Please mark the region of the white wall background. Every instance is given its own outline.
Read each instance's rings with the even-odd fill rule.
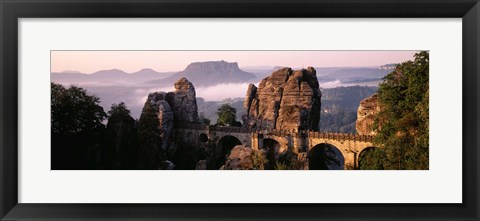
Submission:
[[[462,144],[462,95],[461,88],[462,64],[461,19],[34,19],[26,18],[19,21],[19,190],[19,203],[213,203],[217,202],[230,203],[441,203],[462,203],[462,182],[461,164]],[[50,171],[50,50],[168,50],[430,50],[430,171]],[[290,34],[277,34],[283,32]]]

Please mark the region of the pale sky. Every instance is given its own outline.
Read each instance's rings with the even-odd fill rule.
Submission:
[[[51,51],[51,72],[74,71],[78,71],[84,73],[92,73],[101,70],[119,69],[131,74],[144,68],[150,68],[158,72],[177,71],[184,70],[187,65],[193,62],[210,61],[217,61],[224,60],[230,62],[238,62],[240,67],[259,66],[276,66],[299,67],[306,67],[310,66],[319,67],[345,67],[378,66],[391,63],[400,63],[408,60],[412,60],[413,56],[416,51]]]

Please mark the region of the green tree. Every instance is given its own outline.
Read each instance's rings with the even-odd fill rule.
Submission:
[[[204,125],[209,126],[211,124],[211,120],[207,118],[203,118],[202,120],[201,118],[201,123]]]
[[[76,86],[72,86],[68,89],[59,84],[51,83],[51,129],[53,133],[60,134],[72,134],[86,132],[105,127],[102,122],[107,116],[103,109],[99,104],[101,100],[97,97],[92,95],[88,95],[85,89]]]
[[[130,109],[129,111],[124,102],[112,105],[111,109],[108,113],[108,121],[105,134],[105,150],[102,159],[105,163],[104,167],[110,169],[135,169],[136,167],[138,147],[136,121],[130,116]]]
[[[384,150],[381,148],[368,148],[366,149],[360,153],[359,158],[359,169],[364,170],[383,170],[385,169],[384,165],[385,155]]]
[[[238,126],[239,122],[236,121],[236,109],[228,104],[223,104],[218,110],[216,113],[218,117],[217,124],[221,125],[234,126]]]
[[[385,155],[384,165],[385,169],[428,169],[429,163],[429,113],[429,52],[423,51],[415,54],[413,61],[408,61],[398,65],[395,70],[386,76],[380,85],[378,93],[379,94],[380,112],[375,122],[374,126],[379,132],[376,136],[374,142],[378,145],[383,147],[383,151]]]
[[[159,122],[154,108],[148,100],[145,104],[140,117],[138,125],[139,156],[138,160],[140,169],[158,169],[161,159],[163,159],[163,152],[161,148],[162,140],[160,134]]]
[[[51,82],[51,136],[52,144],[51,149],[52,165],[52,169],[96,169],[100,160],[100,149],[102,136],[105,128],[102,122],[107,116],[102,107],[99,105],[100,101],[98,97],[88,94],[85,89],[75,86],[67,88],[61,85]]]

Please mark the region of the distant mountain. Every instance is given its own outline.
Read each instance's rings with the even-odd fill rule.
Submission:
[[[79,72],[75,71],[71,71],[57,72],[51,73],[51,81],[64,84],[72,84],[95,83],[110,83],[114,82],[137,83],[142,83],[146,81],[150,81],[156,79],[161,79],[169,76],[175,72],[157,72],[149,68],[145,68],[133,73],[128,73],[122,70],[116,69],[106,70],[102,70],[89,74]]]
[[[132,73],[133,75],[142,76],[154,77],[158,75],[160,73],[158,72],[157,72],[152,69],[148,68],[143,68],[145,69],[142,69],[136,72]]]
[[[189,64],[186,69],[164,79],[151,81],[150,80],[149,84],[155,84],[161,86],[166,85],[170,85],[177,80],[183,77],[187,78],[191,82],[197,87],[207,86],[211,86],[219,84],[232,83],[240,83],[251,82],[258,77],[255,74],[244,71],[239,68],[238,63],[234,62],[230,63],[231,62],[221,61],[217,61],[197,62]]]
[[[328,68],[322,67],[317,67],[317,77],[320,82],[325,82],[338,80],[344,83],[358,83],[372,81],[380,80],[386,75],[391,72],[391,70],[383,69],[376,67],[326,67]]]
[[[109,70],[102,70],[95,72],[90,75],[90,77],[94,77],[98,80],[100,80],[101,78],[102,81],[107,80],[115,80],[121,78],[126,78],[130,75],[129,74],[121,70],[117,69],[113,69]]]

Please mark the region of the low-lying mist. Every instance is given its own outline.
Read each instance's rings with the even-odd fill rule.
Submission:
[[[240,83],[236,84],[232,83],[229,83],[225,84],[219,84],[214,86],[206,87],[202,87],[196,88],[196,93],[197,97],[201,97],[205,99],[207,101],[221,101],[228,98],[232,98],[245,97],[248,87],[249,83]],[[258,86],[258,83],[254,84]]]
[[[85,88],[90,93],[100,98],[100,104],[107,113],[110,109],[112,104],[117,103],[124,102],[131,111],[132,117],[136,119],[140,117],[143,107],[149,93],[160,91],[170,92],[175,90],[173,85],[168,87],[154,87],[144,84],[101,83],[97,82],[86,82],[84,83],[76,83],[75,85]],[[197,98],[202,98],[206,101],[222,101],[233,98],[245,98],[249,83],[227,83],[225,84],[218,84],[213,86],[203,87],[196,87],[196,94]],[[344,86],[360,85],[365,86],[378,86],[378,82],[349,83],[345,83],[339,80],[335,80],[333,81],[320,82],[320,87],[324,89],[333,88]],[[55,82],[60,83],[67,87],[71,85],[63,82]],[[244,110],[237,110],[238,112],[242,112]],[[258,82],[253,83],[258,86]]]
[[[118,85],[114,84],[107,84],[90,82],[85,84],[81,83],[74,84],[78,86],[86,89],[88,93],[96,96],[100,98],[100,104],[107,113],[110,109],[112,104],[117,103],[124,102],[131,111],[132,118],[138,119],[141,115],[142,109],[149,93],[160,91],[170,92],[175,90],[173,86],[169,87],[146,87],[143,85],[134,85],[122,84]],[[206,101],[221,101],[230,98],[244,98],[249,84],[247,83],[228,83],[226,84],[222,84],[206,87],[196,87],[196,94],[197,98],[201,97]],[[67,84],[60,82],[56,82],[62,84],[68,88],[71,84]]]

